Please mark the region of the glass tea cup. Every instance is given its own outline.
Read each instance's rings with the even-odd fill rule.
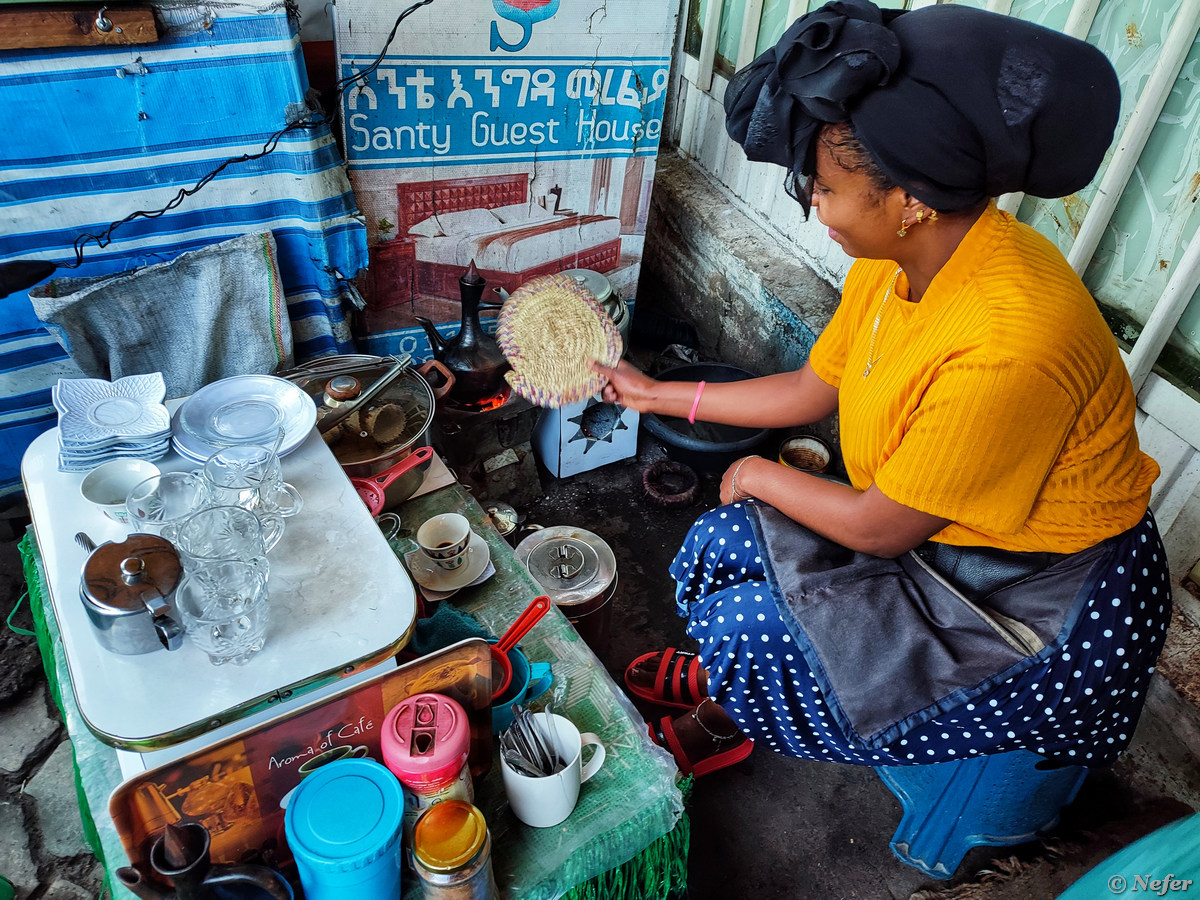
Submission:
[[[204,479],[198,472],[167,472],[154,475],[140,482],[129,491],[126,500],[126,507],[129,517],[129,527],[138,532],[156,534],[174,543],[180,523],[193,513],[208,505]]]
[[[206,566],[185,576],[176,590],[175,604],[184,625],[186,637],[205,653],[213,665],[233,664],[243,665],[264,646],[269,613],[266,577],[259,567],[251,563],[237,560],[223,560]]]
[[[174,542],[182,559],[185,573],[199,572],[210,566],[232,560],[252,563],[266,575],[267,569],[266,555],[278,542],[283,532],[283,520],[277,516],[260,517],[248,510],[234,506],[212,506],[193,513],[178,526]]]
[[[209,497],[213,505],[239,506],[261,515],[275,515],[286,518],[299,513],[304,503],[297,489],[283,480],[282,469],[278,455],[271,446],[256,444],[235,444],[221,449],[208,458],[201,470]]]

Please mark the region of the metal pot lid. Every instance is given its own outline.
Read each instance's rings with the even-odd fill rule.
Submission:
[[[497,530],[502,536],[507,537],[515,532],[520,522],[520,517],[514,507],[504,501],[487,501],[486,511],[489,515]]]
[[[615,321],[621,306],[620,300],[615,294],[611,281],[602,273],[588,269],[571,269],[563,271],[563,274],[570,276],[591,292]]]
[[[434,417],[435,401],[433,390],[421,375],[409,368],[343,421],[324,433],[323,438],[341,465],[371,463],[392,457],[414,444],[428,429]],[[365,391],[392,368],[396,361],[388,358],[352,354],[343,356],[322,358],[304,367],[280,374],[293,381],[314,397],[319,409],[330,407],[327,397],[332,397],[338,406],[350,401],[361,391]]]
[[[119,612],[132,612],[166,606],[161,601],[173,593],[182,576],[182,565],[177,551],[169,541],[153,534],[132,534],[122,543],[109,542],[97,547],[85,562],[81,582],[81,595],[96,606]]]
[[[552,526],[537,531],[524,538],[516,547],[516,556],[555,604],[561,606],[586,602],[608,589],[616,577],[616,560],[611,548],[598,536],[586,530],[572,526]]]

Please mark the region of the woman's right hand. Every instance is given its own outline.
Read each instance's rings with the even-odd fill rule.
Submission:
[[[612,403],[640,412],[654,412],[661,382],[646,375],[625,360],[620,360],[616,367],[608,367],[593,362],[593,370],[607,378],[607,383],[602,390],[602,397],[605,402]]]

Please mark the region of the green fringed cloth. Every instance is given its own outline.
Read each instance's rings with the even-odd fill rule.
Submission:
[[[599,875],[568,891],[564,896],[565,900],[666,900],[670,897],[681,897],[686,894],[687,882],[688,854],[690,842],[690,821],[685,811],[671,831],[651,844],[627,862]],[[682,786],[685,804],[693,781],[690,775]]]

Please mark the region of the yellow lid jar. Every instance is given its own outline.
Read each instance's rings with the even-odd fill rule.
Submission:
[[[499,896],[494,878],[490,856],[491,842],[485,819],[481,811],[470,803],[460,800],[446,800],[429,807],[418,820],[413,831],[412,853],[415,871],[422,883],[426,900],[498,900]]]

